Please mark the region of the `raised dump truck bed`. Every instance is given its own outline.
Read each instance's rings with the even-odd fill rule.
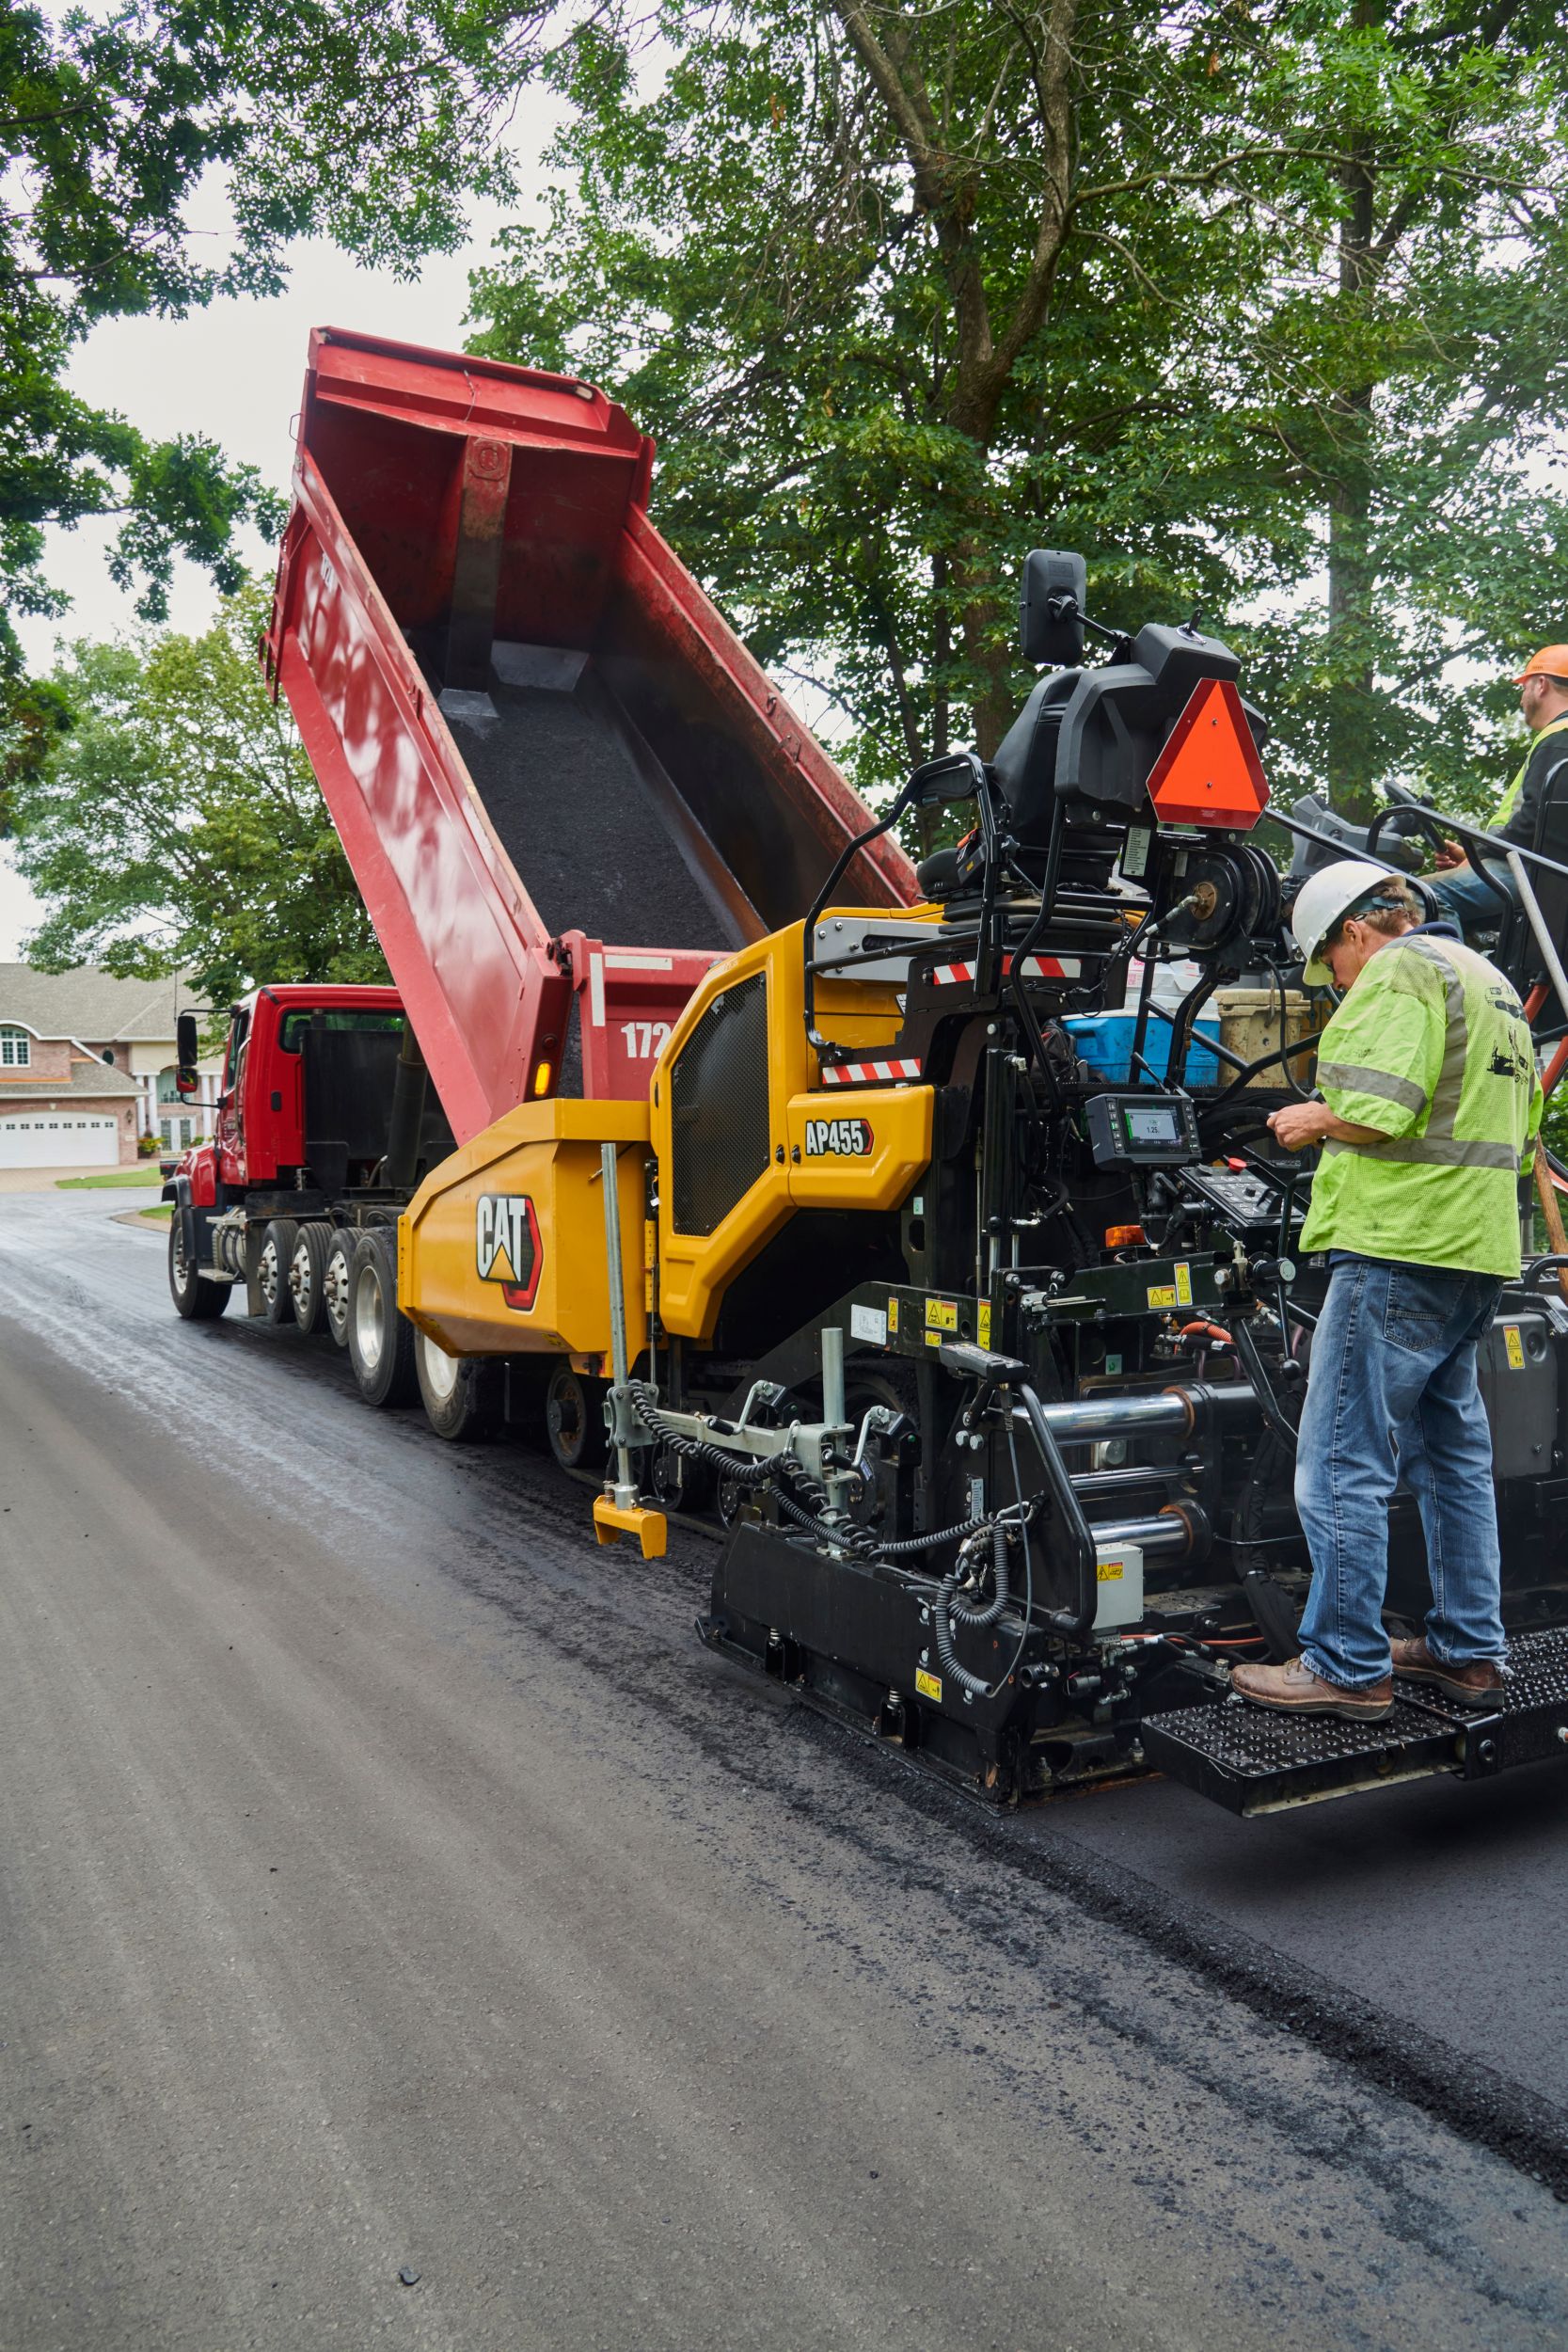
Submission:
[[[800,916],[830,865],[869,814],[646,517],[654,447],[603,394],[577,380],[321,328],[312,333],[298,433],[294,494],[266,648],[270,674],[289,700],[453,1132],[460,1144],[519,1103],[562,1089],[607,1096],[644,1092],[657,1048],[711,959]],[[900,907],[917,896],[911,866],[886,839],[858,858],[845,885],[862,905]]]

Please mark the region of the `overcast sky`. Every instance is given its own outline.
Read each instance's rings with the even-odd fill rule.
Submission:
[[[279,490],[287,489],[309,327],[332,325],[450,349],[463,343],[470,270],[485,259],[499,221],[532,211],[526,205],[475,215],[471,244],[459,254],[432,260],[415,284],[360,267],[329,245],[310,242],[293,248],[290,286],[278,298],[223,301],[182,321],[131,319],[106,321],[94,330],[72,362],[70,387],[93,405],[117,411],[152,437],[197,432],[214,439],[236,462],[251,462]],[[49,578],[72,598],[71,612],[62,623],[19,620],[19,632],[34,667],[48,666],[57,637],[104,637],[135,626],[131,598],[113,587],[104,553],[119,525],[107,522],[49,532]],[[39,910],[0,843],[0,961],[15,959]],[[214,609],[214,592],[207,575],[182,562],[171,600],[170,625],[186,631],[203,628]],[[531,92],[514,125],[524,183],[540,180],[528,160],[542,151],[551,126],[549,111]],[[276,551],[251,533],[243,552],[255,568],[270,569]],[[221,213],[197,225],[221,233]]]

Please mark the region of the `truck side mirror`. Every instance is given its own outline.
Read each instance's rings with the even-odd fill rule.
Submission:
[[[187,1011],[177,1014],[176,1034],[177,1088],[182,1093],[195,1091],[198,1084],[196,1069],[199,1055],[198,1025],[194,1012]],[[191,1082],[188,1087],[183,1082],[187,1076]]]
[[[1026,661],[1054,667],[1077,667],[1083,660],[1085,638],[1083,616],[1086,599],[1086,565],[1083,555],[1060,550],[1035,549],[1026,556],[1022,573],[1019,612],[1021,649]]]

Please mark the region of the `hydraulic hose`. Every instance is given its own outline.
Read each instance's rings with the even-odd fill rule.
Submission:
[[[994,1592],[990,1602],[978,1607],[959,1597],[959,1579],[956,1569],[942,1581],[933,1612],[935,1645],[944,1674],[973,1696],[991,1696],[993,1686],[963,1665],[957,1656],[954,1623],[976,1629],[990,1628],[998,1622],[1011,1601],[1006,1562],[1007,1534],[1006,1525],[999,1521],[992,1524],[992,1563]]]

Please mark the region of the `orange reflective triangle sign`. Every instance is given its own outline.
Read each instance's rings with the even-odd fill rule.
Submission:
[[[1148,777],[1148,791],[1158,817],[1164,821],[1250,830],[1268,805],[1268,788],[1237,689],[1231,681],[1208,680],[1196,687]]]

